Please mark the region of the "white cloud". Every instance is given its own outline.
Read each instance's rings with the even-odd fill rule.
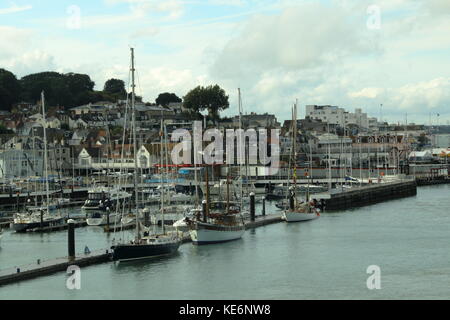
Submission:
[[[371,87],[373,88],[364,88],[359,91],[353,92],[348,93],[348,96],[352,98],[359,98],[363,97],[364,98],[368,98],[372,99],[376,98],[385,91],[381,88],[375,88]]]
[[[141,93],[150,102],[161,92],[168,91],[182,96],[197,85],[220,84],[230,96],[230,114],[237,112],[237,87],[242,88],[244,111],[271,112],[283,119],[290,118],[290,106],[298,97],[301,115],[305,104],[329,104],[342,106],[350,110],[361,107],[373,116],[378,116],[380,102],[384,105],[384,117],[389,113],[394,117],[408,112],[409,116],[431,112],[448,113],[450,68],[450,38],[447,33],[450,27],[450,20],[446,18],[448,0],[381,0],[377,1],[333,0],[324,5],[297,0],[275,0],[271,1],[237,0],[230,2],[220,0],[190,1],[168,0],[104,0],[109,5],[125,4],[123,11],[113,15],[106,9],[101,16],[82,16],[82,30],[66,31],[64,18],[46,23],[48,17],[42,17],[37,27],[31,30],[0,26],[0,41],[4,44],[0,53],[0,65],[7,67],[20,76],[24,73],[51,70],[89,74],[101,91],[105,81],[113,77],[128,81],[129,67],[129,45],[135,45]],[[375,3],[381,7],[382,21],[381,30],[367,30],[367,6]],[[216,15],[210,18],[200,14],[194,18],[186,15],[193,8],[199,9],[206,2],[208,10],[220,10],[222,6],[228,6],[226,15]]]
[[[28,47],[32,39],[32,31],[8,26],[0,26],[0,43],[2,44],[0,52],[0,61],[11,57],[15,55],[19,52],[25,51]]]
[[[260,73],[266,70],[281,69],[286,71],[312,68],[324,63],[338,63],[350,55],[371,54],[373,48],[366,37],[361,36],[361,28],[356,28],[352,19],[347,12],[339,8],[330,8],[316,4],[306,4],[296,7],[288,8],[278,15],[258,15],[245,24],[241,33],[227,44],[212,68],[213,73],[221,77],[240,78],[249,74]]]
[[[47,53],[39,50],[34,50],[17,56],[5,62],[6,69],[13,70],[18,77],[22,77],[28,74],[33,73],[55,70],[56,66],[54,62],[54,57]]]
[[[7,8],[0,8],[0,15],[3,14],[7,14],[20,12],[30,10],[32,9],[32,6],[30,5],[22,6],[18,6],[14,4],[11,7]]]

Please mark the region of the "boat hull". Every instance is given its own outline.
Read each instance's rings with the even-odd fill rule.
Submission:
[[[316,213],[312,213],[296,212],[285,211],[283,214],[283,219],[287,222],[299,222],[313,220],[319,217]]]
[[[41,227],[41,223],[39,222],[32,222],[28,223],[13,223],[12,225],[12,229],[16,232],[26,232],[27,230]],[[42,224],[42,227],[46,227],[51,226],[63,224],[64,220],[65,219],[61,218],[57,219],[44,221]]]
[[[182,241],[174,241],[174,242],[158,244],[153,244],[135,245],[131,244],[127,245],[118,245],[113,248],[113,261],[128,261],[144,259],[161,256],[168,255],[175,253],[178,249]]]
[[[88,217],[86,220],[87,225],[90,226],[98,226],[107,225],[107,218],[106,214],[101,214],[101,216],[99,217]],[[115,214],[110,214],[109,220],[110,224],[114,224],[116,219],[116,218]]]
[[[87,226],[99,226],[103,224],[106,224],[106,222],[104,218],[90,218],[86,219]]]
[[[197,245],[201,245],[221,243],[241,239],[245,231],[245,226],[239,227],[209,227],[202,225],[200,225],[195,228],[190,230],[190,234],[193,244]]]

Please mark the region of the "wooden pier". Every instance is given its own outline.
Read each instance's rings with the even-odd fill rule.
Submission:
[[[66,257],[45,261],[37,261],[36,263],[18,267],[14,267],[0,271],[0,286],[20,281],[38,277],[52,274],[57,272],[66,271],[70,265],[75,265],[79,267],[82,267],[106,262],[111,260],[112,250],[105,250],[94,251],[89,254],[81,254],[72,259]]]
[[[45,227],[40,227],[27,230],[27,232],[44,233],[56,231],[60,231],[68,229],[68,223],[63,223],[65,224],[49,226]],[[84,221],[77,221],[79,222],[75,222],[75,227],[83,227],[87,226],[87,223]]]
[[[247,221],[245,222],[245,226],[246,230],[251,229],[253,229],[271,224],[278,223],[283,221],[281,213],[279,214],[273,214],[261,216],[257,216],[255,217],[255,221]]]

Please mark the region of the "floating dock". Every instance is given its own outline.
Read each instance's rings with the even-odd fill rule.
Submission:
[[[37,261],[36,263],[19,267],[15,267],[3,270],[0,271],[0,286],[3,285],[29,279],[52,274],[57,272],[66,271],[70,265],[74,265],[82,267],[105,262],[110,261],[112,252],[111,250],[101,250],[86,254],[81,254],[72,259],[66,257],[47,261]]]

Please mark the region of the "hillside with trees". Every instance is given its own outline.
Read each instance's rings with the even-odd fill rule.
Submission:
[[[13,73],[0,68],[0,110],[10,111],[16,103],[21,102],[36,103],[40,98],[41,92],[44,91],[47,103],[52,106],[62,106],[67,109],[77,106],[100,101],[106,101],[115,102],[120,99],[126,99],[127,95],[124,82],[117,79],[110,79],[105,83],[103,91],[94,91],[95,82],[91,80],[90,75],[74,73],[43,72],[28,75],[18,80]]]

